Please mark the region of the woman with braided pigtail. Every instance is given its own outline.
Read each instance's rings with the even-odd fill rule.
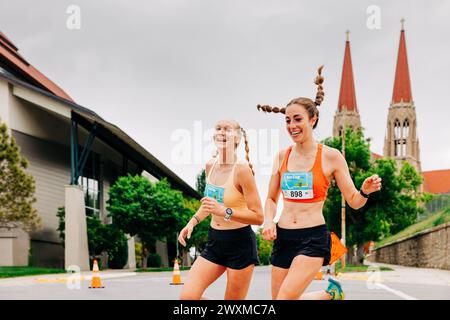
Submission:
[[[322,211],[330,181],[334,179],[347,202],[352,208],[357,209],[365,205],[369,194],[381,189],[381,180],[376,174],[366,179],[358,192],[350,176],[348,166],[345,159],[339,150],[317,143],[313,137],[313,129],[318,125],[319,113],[318,108],[324,99],[322,67],[318,68],[318,74],[315,80],[317,87],[317,93],[314,101],[308,98],[297,98],[288,103],[286,107],[282,108],[259,104],[256,109],[268,113],[282,113],[285,117],[286,128],[295,145],[279,152],[275,160],[264,210],[265,218],[263,237],[267,240],[275,240],[271,257],[272,269],[272,299],[332,299],[339,300],[345,298],[340,283],[330,278],[328,288],[323,291],[304,293],[322,266],[329,263],[331,251],[331,238],[326,226]],[[283,194],[283,210],[277,223],[274,222],[279,194]]]
[[[195,261],[189,272],[188,278],[182,290],[180,298],[192,300],[201,299],[206,288],[227,271],[227,285],[224,299],[245,299],[253,272],[254,266],[259,264],[256,245],[256,237],[250,225],[261,225],[264,219],[261,201],[257,191],[253,168],[249,159],[249,149],[247,135],[244,129],[235,121],[224,120],[217,123],[213,137],[217,150],[216,156],[206,163],[206,179],[205,196],[201,201],[201,206],[194,216],[181,231],[178,240],[182,245],[186,246],[185,237],[189,239],[195,226],[208,216],[212,215],[207,244],[201,254]],[[236,150],[243,135],[247,162],[241,161],[236,157]]]

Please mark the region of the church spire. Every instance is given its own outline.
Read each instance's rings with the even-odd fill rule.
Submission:
[[[393,90],[392,103],[407,102],[412,102],[412,95],[408,63],[406,45],[405,35],[404,24],[405,19],[401,19],[401,30],[396,69],[394,86]]]
[[[346,110],[358,112],[356,100],[355,88],[354,83],[352,63],[351,57],[349,35],[350,31],[346,30],[346,41],[343,66],[339,98],[338,105],[338,111],[342,111],[345,107]]]
[[[346,38],[344,58],[338,106],[334,117],[333,132],[333,137],[338,137],[342,135],[343,131],[347,128],[354,130],[358,130],[361,126],[361,121],[356,102],[356,98],[353,74],[353,70],[350,49],[349,31],[347,29],[346,34]]]

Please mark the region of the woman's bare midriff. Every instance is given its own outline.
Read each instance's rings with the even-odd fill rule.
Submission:
[[[234,221],[233,222],[232,217],[230,221],[225,221],[223,217],[219,217],[212,215],[211,226],[212,228],[220,230],[228,230],[241,228],[246,226],[249,224],[245,224],[238,222]]]
[[[294,229],[307,228],[325,224],[325,220],[322,212],[324,201],[308,203],[303,203],[284,201],[284,207],[278,222],[278,226],[285,229]]]

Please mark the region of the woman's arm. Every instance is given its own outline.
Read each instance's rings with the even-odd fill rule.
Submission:
[[[276,215],[277,205],[280,194],[280,177],[279,172],[280,166],[286,150],[282,150],[284,151],[279,152],[276,157],[273,164],[271,178],[269,184],[268,192],[265,204],[264,210],[266,223],[272,222]]]
[[[241,188],[247,204],[247,209],[242,210],[240,209],[234,210],[230,220],[246,224],[261,225],[264,221],[263,212],[261,202],[256,185],[255,179],[249,165],[237,165],[237,179]],[[225,213],[226,208],[224,206],[220,206],[215,199],[205,197],[202,200],[202,206],[206,212],[207,211],[219,216],[225,216],[226,212]]]
[[[207,217],[210,213],[206,211],[200,206],[199,208],[194,215],[188,222],[185,227],[181,230],[179,234],[178,241],[184,246],[186,246],[185,238],[187,237],[189,239],[193,231],[194,227]],[[209,170],[210,172],[212,166],[213,160],[211,160],[207,162],[205,170],[205,175],[208,176]]]
[[[348,166],[346,161],[343,155],[336,149],[331,149],[331,158],[333,165],[334,169],[333,174],[339,188],[349,206],[356,210],[364,206],[367,202],[367,198],[363,197],[360,193],[356,188],[352,180],[350,175]],[[373,175],[370,177],[366,178],[361,187],[361,189],[364,193],[368,195],[373,192],[377,191],[381,189],[381,178],[378,177],[378,175]]]
[[[272,170],[271,178],[269,184],[268,194],[266,200],[264,210],[265,216],[265,220],[263,232],[263,236],[265,240],[272,240],[276,239],[276,226],[274,222],[274,217],[275,219],[277,209],[277,205],[280,194],[280,178],[279,171],[283,158],[285,154],[286,150],[279,152],[275,159]]]

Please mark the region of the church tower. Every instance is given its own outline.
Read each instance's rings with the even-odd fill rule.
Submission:
[[[334,117],[333,132],[333,136],[337,137],[341,136],[344,127],[349,127],[355,130],[359,129],[361,126],[360,117],[357,106],[352,64],[350,48],[349,31],[347,31],[343,66],[338,106]]]
[[[394,158],[397,163],[397,167],[401,169],[401,162],[406,161],[413,165],[421,173],[419,145],[419,141],[417,137],[417,123],[414,103],[412,95],[407,55],[404,25],[404,18],[401,21],[401,30],[393,92],[387,119],[387,132],[384,145],[384,157]]]

